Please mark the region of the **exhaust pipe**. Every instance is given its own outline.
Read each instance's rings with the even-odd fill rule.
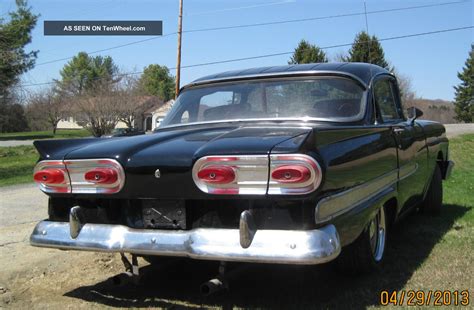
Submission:
[[[238,266],[232,270],[226,271],[226,266],[225,262],[221,262],[219,269],[219,275],[212,279],[200,285],[200,293],[205,297],[209,296],[223,290],[228,290],[230,281],[239,276],[243,272],[244,272],[253,266],[251,264],[247,264]]]
[[[200,292],[202,295],[206,297],[216,293],[224,289],[227,289],[227,282],[222,278],[214,278],[200,285]]]

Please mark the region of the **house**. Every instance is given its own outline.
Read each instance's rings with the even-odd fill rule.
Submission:
[[[151,131],[158,127],[160,123],[171,108],[175,100],[171,100],[166,102],[155,96],[137,96],[136,101],[137,105],[141,108],[143,112],[136,118],[134,123],[134,127],[145,131]],[[83,127],[77,121],[74,117],[70,116],[65,118],[58,123],[58,129],[82,129]],[[123,122],[119,121],[115,128],[125,128],[128,126]]]
[[[170,100],[168,101],[163,103],[159,105],[154,106],[143,113],[143,125],[142,129],[145,131],[152,131],[159,126],[162,120],[163,120],[167,113],[171,108],[174,103],[174,100]]]

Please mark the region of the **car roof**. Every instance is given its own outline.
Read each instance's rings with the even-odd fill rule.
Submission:
[[[208,75],[195,80],[183,88],[198,84],[211,83],[225,80],[240,79],[264,76],[277,76],[300,75],[331,73],[351,76],[366,85],[370,84],[371,79],[376,75],[384,73],[391,74],[388,70],[376,65],[365,63],[356,63],[341,62],[339,63],[320,63],[300,64],[280,66],[265,67],[261,67],[229,71]]]

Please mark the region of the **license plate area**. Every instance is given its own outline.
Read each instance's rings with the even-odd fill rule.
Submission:
[[[151,199],[142,201],[142,213],[144,228],[151,229],[186,229],[186,211],[184,201],[178,200],[157,200]]]

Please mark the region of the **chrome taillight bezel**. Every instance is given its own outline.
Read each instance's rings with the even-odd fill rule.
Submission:
[[[221,156],[205,156],[196,161],[193,167],[192,174],[193,179],[197,187],[202,191],[206,193],[224,195],[266,195],[268,176],[268,155],[223,155]],[[234,170],[235,177],[232,182],[221,184],[210,182],[206,182],[198,177],[199,171],[213,166],[230,167]]]
[[[72,191],[72,193],[83,194],[111,194],[119,192],[123,187],[125,183],[125,173],[120,163],[113,159],[85,159],[83,160],[64,160],[64,163],[67,169],[69,175]],[[105,168],[112,169],[117,172],[117,179],[114,183],[108,184],[99,183],[95,182],[91,182],[85,179],[85,174],[91,170],[97,169],[98,168]]]
[[[280,154],[276,155],[234,155],[208,156],[198,159],[193,167],[192,176],[197,187],[202,191],[209,194],[227,195],[231,194],[238,195],[305,195],[314,192],[320,185],[322,181],[322,171],[320,165],[313,157],[303,154]],[[198,177],[199,172],[208,167],[213,166],[232,167],[235,173],[235,180],[229,183],[219,184],[204,181]],[[303,167],[310,171],[310,175],[301,182],[287,183],[289,182],[279,182],[273,179],[272,173],[281,166],[290,166]]]
[[[268,195],[303,195],[308,194],[316,190],[320,186],[322,179],[322,171],[320,165],[313,157],[303,154],[280,154],[276,155],[270,155],[270,167],[268,191]],[[308,179],[303,182],[295,183],[291,183],[279,182],[271,177],[276,169],[283,166],[301,166],[307,168],[311,173]]]
[[[35,166],[34,173],[47,168],[60,169],[65,173],[65,182],[61,184],[45,184],[37,181],[42,192],[51,193],[93,194],[111,194],[118,193],[123,187],[125,183],[125,173],[121,164],[117,161],[113,159],[77,159],[73,160],[65,160],[61,161],[55,160],[47,160],[41,161]],[[107,184],[95,182],[91,182],[85,179],[85,174],[89,171],[98,168],[105,168],[114,170],[117,174],[117,180],[111,184]]]

